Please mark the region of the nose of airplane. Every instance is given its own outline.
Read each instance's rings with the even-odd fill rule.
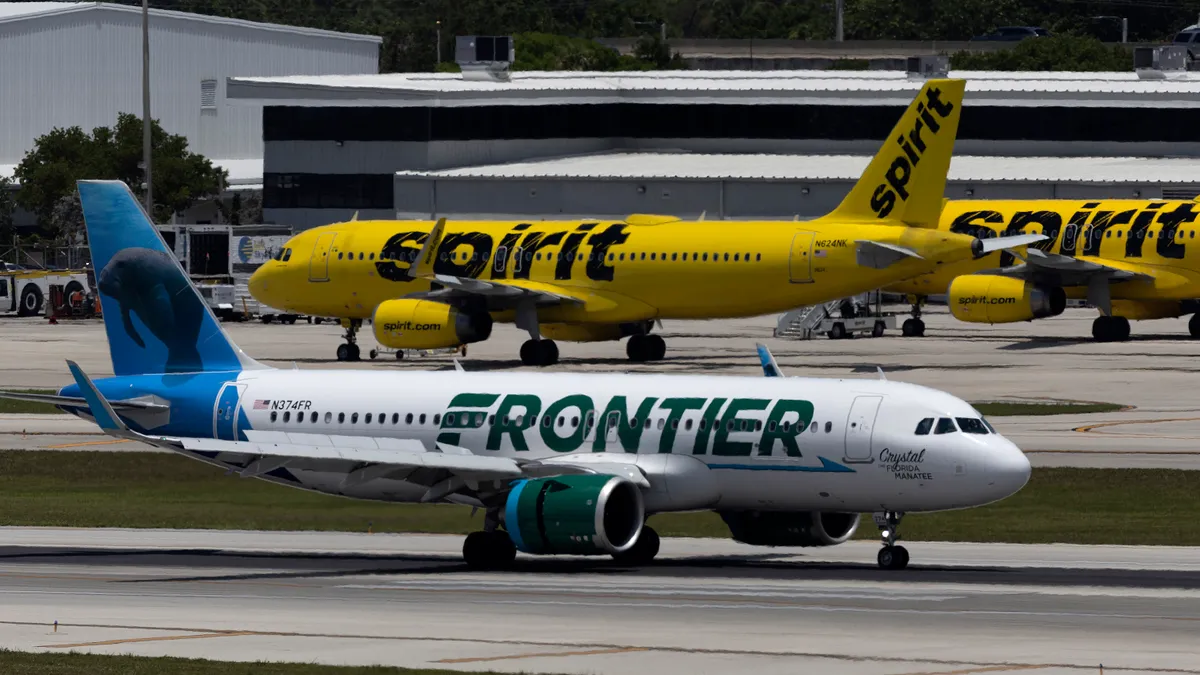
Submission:
[[[1000,435],[990,437],[991,450],[988,463],[988,482],[989,492],[996,501],[1011,496],[1023,488],[1027,483],[1031,474],[1031,466],[1026,454],[1012,442]]]
[[[256,270],[251,276],[248,282],[248,287],[250,294],[258,301],[270,305],[271,303],[270,292],[274,261],[267,261]]]

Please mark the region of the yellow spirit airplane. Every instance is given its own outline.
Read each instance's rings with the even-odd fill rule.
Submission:
[[[1021,255],[1007,251],[945,266],[935,272],[892,285],[886,290],[920,296],[945,293],[952,314],[961,321],[981,323],[1005,323],[1061,315],[1068,299],[1084,299],[1101,313],[1093,323],[1092,336],[1098,341],[1121,341],[1130,337],[1130,320],[1167,318],[1193,314],[1188,327],[1193,338],[1200,335],[1200,241],[1196,241],[1200,204],[1194,201],[1160,200],[1057,200],[1016,201],[966,200],[947,202],[941,216],[940,229],[982,238],[1041,232],[1048,238],[1031,246]],[[905,322],[904,335],[922,335],[918,304],[913,308],[918,317]]]
[[[634,361],[655,361],[665,356],[665,341],[650,331],[658,320],[756,316],[853,295],[999,250],[1042,240],[1041,234],[981,240],[971,235],[936,229],[962,104],[963,80],[931,80],[925,84],[862,176],[835,211],[817,220],[760,222],[685,221],[671,216],[633,215],[621,222],[601,221],[482,222],[358,221],[313,228],[291,238],[278,257],[262,266],[249,281],[252,296],[269,306],[305,314],[341,318],[347,339],[337,350],[339,360],[357,360],[356,331],[370,318],[379,344],[398,349],[430,349],[452,347],[488,339],[494,321],[512,321],[531,336],[519,350],[524,365],[549,365],[559,360],[555,340],[576,341],[628,340],[627,355]]]

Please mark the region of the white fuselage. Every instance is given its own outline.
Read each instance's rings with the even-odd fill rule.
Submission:
[[[431,450],[439,443],[466,448],[475,454],[530,460],[636,464],[651,481],[645,502],[648,511],[727,509],[853,511],[925,511],[968,507],[999,500],[1019,490],[1029,478],[1029,463],[1020,449],[998,434],[954,430],[916,435],[922,419],[980,420],[980,415],[969,404],[944,392],[905,383],[878,380],[648,375],[410,372],[262,370],[238,375],[237,429],[331,435],[361,437],[416,438]],[[284,482],[315,490],[359,498],[395,501],[418,501],[428,487],[391,477],[348,486],[343,473],[297,470]],[[220,416],[230,411],[213,409],[215,436]]]

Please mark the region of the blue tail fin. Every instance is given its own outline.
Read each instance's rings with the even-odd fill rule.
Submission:
[[[120,181],[79,181],[78,186],[114,370],[117,376],[143,374],[230,371],[261,367],[243,353],[227,336],[127,186]]]

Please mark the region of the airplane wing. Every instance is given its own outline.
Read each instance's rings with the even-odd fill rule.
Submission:
[[[876,269],[883,269],[906,259],[923,259],[920,255],[911,249],[901,246],[868,240],[856,240],[856,260],[859,265]],[[1030,245],[1047,239],[1046,235],[1036,234],[1021,234],[976,240],[978,247],[975,253],[980,256],[1000,250],[1008,250]]]
[[[0,398],[70,407],[87,408],[88,404],[85,398],[21,392],[5,391],[0,390]],[[170,406],[151,400],[131,399],[123,401],[113,401],[109,403],[115,410],[168,410]]]
[[[589,294],[571,289],[544,283],[520,279],[510,280],[485,280],[428,273],[423,276],[432,282],[440,285],[444,288],[428,292],[413,294],[409,297],[426,297],[432,299],[461,294],[485,296],[498,300],[505,306],[510,302],[514,305],[521,300],[532,300],[538,304],[559,304],[564,303],[587,304]]]
[[[1152,275],[1139,270],[1135,265],[1123,264],[1117,265],[1110,261],[1102,263],[1087,259],[1050,253],[1031,248],[1027,250],[1024,257],[1025,263],[1011,267],[980,271],[979,274],[990,274],[1052,283],[1063,286],[1087,286],[1094,277],[1102,277],[1114,282],[1139,279],[1144,280],[1153,279]]]

